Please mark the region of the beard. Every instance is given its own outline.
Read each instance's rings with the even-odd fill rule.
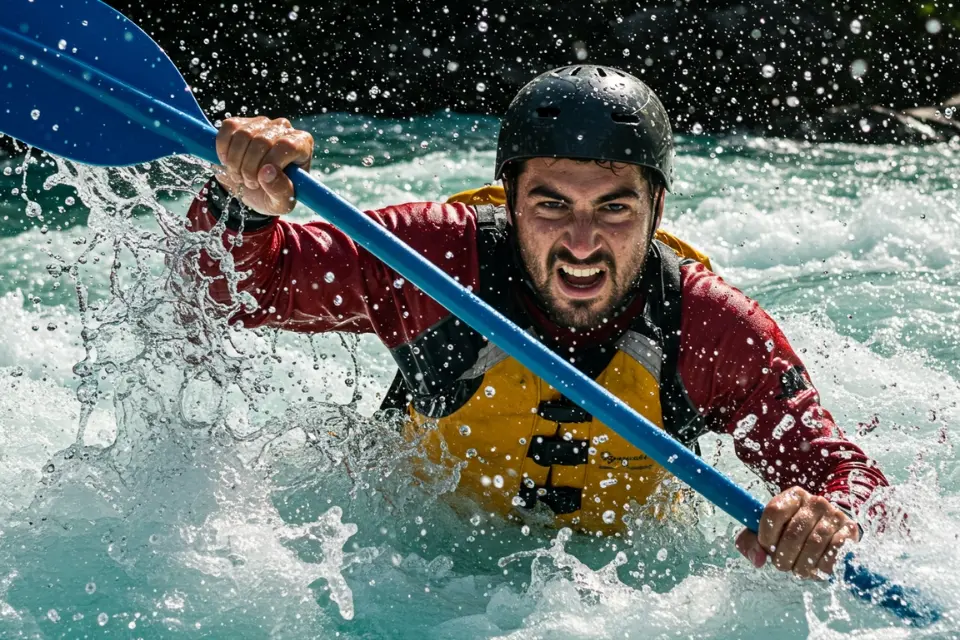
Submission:
[[[544,261],[530,255],[524,248],[523,243],[519,243],[519,255],[533,288],[538,303],[556,325],[577,329],[589,329],[599,326],[605,318],[612,319],[617,312],[633,293],[644,266],[648,245],[643,247],[624,264],[618,265],[613,256],[606,252],[600,252],[587,261],[578,260],[566,248],[552,248]],[[568,265],[586,268],[596,267],[605,270],[608,281],[601,294],[589,299],[572,299],[555,293],[555,280],[560,277],[555,265],[561,260]]]

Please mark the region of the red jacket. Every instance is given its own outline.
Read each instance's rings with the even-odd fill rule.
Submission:
[[[683,300],[681,349],[677,368],[689,395],[712,431],[733,435],[737,456],[770,485],[782,490],[796,485],[827,498],[842,507],[856,511],[876,487],[888,485],[885,476],[860,448],[846,440],[829,413],[819,405],[819,396],[806,374],[797,375],[802,364],[777,324],[752,300],[700,264],[682,267]],[[376,334],[389,349],[410,342],[450,313],[329,223],[319,221],[299,224],[277,219],[254,231],[244,232],[242,246],[232,248],[236,271],[250,273],[240,286],[260,303],[256,312],[240,312],[230,320],[248,327],[269,326],[304,332],[344,331]],[[476,214],[472,207],[461,204],[411,203],[366,213],[463,285],[478,289],[479,279]],[[188,212],[190,229],[203,232],[215,226],[202,191]],[[542,328],[562,341],[568,333],[555,326],[531,303],[527,304]],[[220,264],[203,254],[201,268],[207,276],[217,277]],[[212,297],[225,302],[228,292],[221,278],[211,284]],[[581,346],[591,340],[610,340],[608,335],[586,336],[577,334]]]

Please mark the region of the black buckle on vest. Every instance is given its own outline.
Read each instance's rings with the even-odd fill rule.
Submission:
[[[581,508],[582,494],[582,489],[574,487],[529,486],[525,483],[522,483],[518,494],[523,508],[532,509],[539,500],[548,506],[555,514],[560,515],[575,512]]]
[[[573,466],[588,463],[588,454],[589,442],[585,440],[566,440],[558,436],[533,436],[527,451],[527,457],[532,458],[538,465],[548,467],[554,465],[560,465]]]
[[[584,423],[592,421],[592,417],[589,413],[565,398],[555,400],[547,400],[543,401],[539,404],[537,412],[540,417],[551,422],[564,423]]]

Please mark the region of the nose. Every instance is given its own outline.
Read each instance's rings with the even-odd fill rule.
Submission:
[[[591,216],[579,216],[575,216],[563,242],[564,247],[570,251],[574,257],[580,260],[586,260],[600,250],[601,246],[599,235]]]

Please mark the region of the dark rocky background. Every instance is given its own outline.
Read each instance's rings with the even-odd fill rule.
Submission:
[[[871,2],[758,0],[751,3],[695,0],[649,3],[614,0],[554,0],[549,2],[497,0],[342,1],[288,0],[107,0],[139,24],[164,46],[193,85],[203,106],[212,117],[245,112],[292,116],[323,111],[347,111],[392,116],[447,110],[500,114],[516,91],[534,75],[552,67],[580,62],[608,64],[629,70],[653,86],[675,119],[676,130],[732,131],[817,139],[877,142],[939,140],[956,136],[959,130],[948,99],[960,93],[960,2]]]

